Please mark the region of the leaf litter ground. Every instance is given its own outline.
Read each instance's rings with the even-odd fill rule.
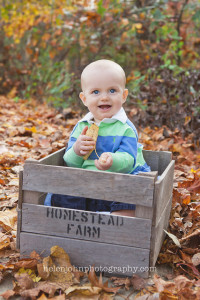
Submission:
[[[63,249],[56,246],[51,249],[51,256],[42,259],[34,250],[28,259],[20,259],[19,254],[15,247],[17,223],[18,175],[23,166],[24,162],[27,158],[39,159],[58,150],[66,145],[70,132],[81,116],[81,112],[69,108],[64,110],[62,114],[44,104],[40,104],[33,102],[26,102],[21,100],[17,102],[2,96],[0,102],[0,229],[0,279],[3,285],[5,276],[10,273],[13,277],[13,289],[5,292],[2,296],[5,300],[17,295],[26,299],[114,299],[120,295],[121,299],[200,299],[200,174],[200,153],[192,141],[192,135],[183,139],[178,129],[172,131],[165,127],[153,129],[149,127],[138,129],[140,140],[146,150],[171,151],[176,161],[174,179],[173,201],[168,231],[158,259],[157,266],[164,265],[170,267],[171,272],[165,272],[165,279],[156,274],[149,280],[145,280],[135,275],[130,278],[122,278],[112,277],[106,282],[92,270],[87,274],[74,269],[64,274],[60,271],[47,274],[44,270],[47,265],[52,267],[56,265],[62,267],[71,266],[70,259]],[[124,291],[130,291],[129,296],[125,296]],[[137,296],[133,296],[133,292],[137,293]]]

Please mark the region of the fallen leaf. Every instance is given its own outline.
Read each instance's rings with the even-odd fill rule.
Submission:
[[[2,294],[0,294],[0,296],[2,296],[5,300],[6,298],[6,300],[15,295],[15,291],[11,290],[8,290]]]
[[[80,286],[76,285],[72,286],[65,290],[65,294],[71,298],[72,297],[78,295],[79,299],[84,296],[92,300],[94,295],[95,297],[94,299],[99,299],[97,298],[96,297],[102,290],[100,287],[94,287],[90,284],[86,284],[82,286]]]
[[[194,266],[196,266],[200,265],[200,253],[197,253],[193,255],[192,259],[191,259]]]
[[[135,291],[136,290],[141,290],[141,289],[145,288],[145,287],[147,284],[145,280],[139,276],[137,275],[133,275],[131,279],[130,280],[132,285]]]
[[[93,286],[98,287],[107,292],[115,293],[121,288],[119,287],[108,287],[108,281],[107,281],[104,283],[103,284],[102,278],[102,274],[100,274],[99,280],[97,277],[94,270],[94,268],[93,266],[90,270],[89,275],[88,273],[88,278],[91,283]]]
[[[177,237],[174,235],[170,233],[165,230],[164,230],[167,235],[171,238],[176,245],[177,246],[180,248],[181,248],[181,245]]]
[[[2,211],[0,211],[0,226],[2,226],[2,228],[6,231],[7,231],[15,229],[16,231],[17,223],[17,213],[15,208],[13,209]]]

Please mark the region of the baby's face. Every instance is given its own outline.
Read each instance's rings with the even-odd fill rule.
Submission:
[[[106,68],[105,70],[98,70],[98,68],[92,70],[87,73],[83,80],[82,85],[83,92],[80,93],[80,97],[84,104],[88,107],[89,111],[94,115],[95,122],[99,122],[106,118],[110,118],[118,112],[122,106],[122,105],[126,100],[129,91],[125,88],[124,77],[118,72],[114,69],[110,69]]]

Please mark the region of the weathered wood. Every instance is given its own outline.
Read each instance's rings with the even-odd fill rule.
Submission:
[[[161,248],[163,242],[165,237],[165,234],[164,229],[166,230],[168,226],[169,219],[171,208],[172,203],[172,199],[171,197],[168,201],[168,202],[162,213],[158,223],[157,225],[152,227],[152,233],[151,246],[150,265],[152,268],[155,264]]]
[[[59,150],[53,153],[52,153],[46,157],[39,160],[38,163],[48,165],[52,165],[61,166],[65,165],[63,158],[65,152],[65,148],[63,148]]]
[[[22,221],[22,211],[19,207],[18,205],[17,210],[17,228],[16,243],[16,249],[20,249],[20,236]]]
[[[22,189],[23,181],[23,171],[20,171],[19,174],[19,185],[18,200],[18,208],[21,209],[23,200],[23,193]]]
[[[139,205],[137,205],[136,208],[135,213],[135,217],[141,218],[148,219],[152,220],[153,216],[153,208],[151,207],[147,207]]]
[[[173,159],[163,173],[162,174],[158,181],[157,180],[155,184],[154,203],[154,210],[153,225],[156,225],[159,221],[161,215],[166,205],[171,198],[173,187],[173,183],[174,165],[175,163]]]
[[[22,220],[21,219],[21,211],[23,200],[23,193],[22,189],[23,179],[23,171],[20,171],[19,174],[19,188],[18,197],[17,214],[17,227],[16,244],[16,248],[19,249],[20,249],[20,240],[21,224]]]
[[[158,173],[157,171],[152,171],[150,172],[140,172],[139,175],[143,176],[154,177],[156,181]]]
[[[132,246],[149,249],[150,248],[151,226],[151,220],[117,216],[85,211],[68,209],[66,208],[60,208],[28,204],[23,204],[22,215],[22,231],[64,237],[109,243]]]
[[[94,265],[96,271],[103,272],[110,275],[131,275],[137,273],[144,277],[149,276],[147,271],[149,266],[149,250],[140,248],[124,246],[102,243],[71,239],[52,236],[21,232],[20,236],[21,254],[22,257],[29,255],[33,250],[37,248],[37,252],[42,253],[43,257],[50,254],[50,248],[55,245],[58,245],[63,248],[68,254],[73,265],[83,268],[88,268]]]
[[[23,194],[23,203],[41,204],[44,204],[44,200],[46,193],[41,192],[29,191],[25,191],[24,189]]]
[[[145,176],[114,173],[87,170],[65,167],[51,166],[36,164],[31,164],[26,163],[24,167],[23,190],[42,192],[47,192],[65,195],[80,196],[90,198],[106,200],[119,202],[132,203],[150,207],[152,207],[154,186],[154,178]]]
[[[22,222],[21,218],[21,211],[18,212],[18,222],[17,247],[20,243],[21,255],[29,255],[34,249],[40,252],[46,249],[42,256],[49,255],[50,247],[57,244],[65,249],[74,264],[81,267],[96,266],[100,272],[111,274],[108,268],[113,268],[113,275],[131,275],[136,272],[136,267],[138,273],[144,277],[148,275],[147,271],[149,266],[154,266],[162,244],[165,234],[163,230],[167,228],[171,204],[174,163],[171,159],[171,152],[143,151],[145,160],[151,167],[151,172],[133,175],[76,169],[63,166],[63,156],[66,148],[64,148],[39,161],[27,161],[24,168],[23,179],[23,184],[20,188],[21,192],[22,212]],[[112,216],[90,212],[61,208],[41,206],[36,204],[42,204],[47,192],[120,202],[136,204],[136,218]],[[157,171],[160,176],[157,180]],[[101,270],[100,267],[108,269]]]
[[[151,168],[151,171],[158,171],[158,175],[161,175],[164,171],[170,162],[172,158],[172,153],[167,151],[157,151],[143,150],[143,155],[146,162]]]

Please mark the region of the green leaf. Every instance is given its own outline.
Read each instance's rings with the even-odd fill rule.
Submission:
[[[103,17],[106,11],[106,10],[103,6],[103,0],[100,0],[97,5],[98,9],[97,10],[98,13]]]

